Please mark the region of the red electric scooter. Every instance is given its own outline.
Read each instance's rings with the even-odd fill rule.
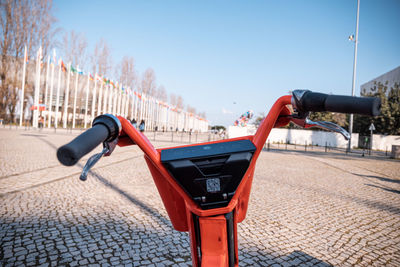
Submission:
[[[90,168],[102,157],[110,155],[116,146],[138,145],[141,149],[173,226],[177,231],[189,231],[193,266],[238,266],[238,253],[237,224],[245,219],[256,161],[272,128],[286,126],[290,121],[305,128],[316,127],[340,133],[347,139],[351,138],[348,132],[337,125],[329,122],[314,122],[308,119],[309,112],[328,111],[346,113],[354,113],[375,116],[380,113],[380,99],[330,95],[303,90],[295,90],[292,95],[283,96],[276,101],[266,118],[262,122],[255,135],[204,143],[161,149],[155,149],[146,137],[134,127],[127,119],[108,114],[102,115],[94,119],[92,128],[83,133],[72,141],[58,149],[57,156],[60,162],[67,166],[75,165],[79,159],[103,142],[103,151],[88,159],[80,178],[85,181]],[[286,105],[293,105],[293,113]]]

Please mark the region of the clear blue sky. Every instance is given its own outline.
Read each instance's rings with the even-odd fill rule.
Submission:
[[[134,56],[139,74],[149,67],[155,69],[158,85],[164,85],[168,93],[180,94],[186,103],[201,111],[205,111],[211,124],[229,125],[244,112],[250,109],[256,113],[267,112],[277,98],[292,89],[301,88],[328,93],[351,94],[354,48],[354,43],[347,40],[348,36],[355,33],[357,0],[323,1],[319,0],[285,1],[159,1],[54,1],[54,11],[58,21],[57,25],[65,31],[73,30],[85,34],[91,49],[100,38],[104,38],[111,47],[114,65],[125,55]],[[400,65],[400,0],[361,0],[356,93],[359,94],[360,85]]]

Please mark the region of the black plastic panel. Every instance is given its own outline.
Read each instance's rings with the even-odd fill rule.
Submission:
[[[234,141],[219,143],[210,144],[185,147],[181,147],[170,149],[166,149],[162,150],[161,155],[161,161],[164,162],[181,159],[187,159],[192,158],[203,157],[233,153],[250,151],[254,151],[255,147],[253,143],[249,140],[237,140],[239,141]]]
[[[167,149],[161,150],[161,161],[175,179],[185,190],[193,200],[205,209],[223,207],[227,205],[235,192],[250,164],[254,152],[256,148],[252,142],[248,140],[240,140],[204,145]]]

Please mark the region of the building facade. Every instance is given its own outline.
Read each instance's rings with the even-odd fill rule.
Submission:
[[[379,76],[368,82],[361,85],[360,88],[361,95],[371,93],[375,93],[377,89],[377,85],[380,83],[386,86],[389,90],[395,86],[395,84],[400,85],[400,66],[386,73]]]

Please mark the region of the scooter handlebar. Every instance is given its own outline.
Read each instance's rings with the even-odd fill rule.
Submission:
[[[373,116],[377,116],[380,114],[381,102],[379,98],[373,97],[359,97],[339,95],[330,95],[321,93],[317,93],[306,90],[295,90],[293,93],[292,104],[297,111],[303,112],[316,111],[314,112],[326,111],[344,113],[350,113],[366,115]]]
[[[93,127],[78,136],[73,140],[69,143],[61,147],[57,151],[57,157],[60,162],[61,163],[66,166],[71,166],[75,164],[85,155],[92,151],[96,147],[100,144],[106,141],[111,141],[118,137],[121,127],[119,120],[115,116],[107,114],[96,117],[93,123]]]

